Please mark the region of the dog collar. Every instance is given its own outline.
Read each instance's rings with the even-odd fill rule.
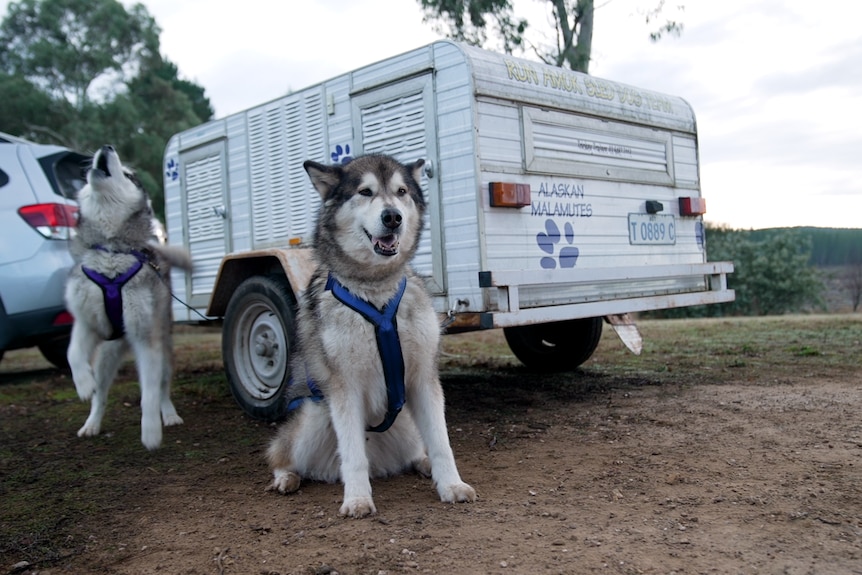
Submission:
[[[378,349],[381,359],[387,391],[388,407],[384,420],[378,425],[367,429],[372,432],[385,432],[394,422],[406,401],[404,376],[405,370],[402,351],[397,329],[396,314],[406,286],[406,276],[401,279],[396,293],[384,306],[382,310],[378,310],[375,306],[353,294],[330,273],[327,279],[325,289],[331,291],[336,299],[359,314],[374,325]]]

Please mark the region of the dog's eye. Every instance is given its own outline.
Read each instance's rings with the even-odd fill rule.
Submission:
[[[363,196],[370,197],[372,196],[372,191],[367,188],[363,188],[358,191],[358,195],[359,194]]]
[[[402,196],[406,194],[407,194],[407,192],[406,188],[402,187],[401,187],[397,190],[397,194]]]

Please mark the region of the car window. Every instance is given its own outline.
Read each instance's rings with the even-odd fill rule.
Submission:
[[[79,190],[86,184],[86,171],[92,161],[89,157],[73,152],[60,152],[55,154],[41,158],[39,161],[49,180],[56,194],[71,199],[75,199]]]
[[[2,187],[6,185],[9,181],[9,177],[1,168],[0,171],[0,187]]]

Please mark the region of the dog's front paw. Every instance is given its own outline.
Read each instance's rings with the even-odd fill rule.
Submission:
[[[83,402],[91,399],[97,387],[97,383],[90,369],[73,374],[73,379],[78,396]]]
[[[476,499],[476,494],[474,489],[469,485],[463,482],[442,486],[438,486],[438,492],[441,498],[441,501],[450,503],[459,502],[474,502]]]
[[[294,492],[299,489],[301,482],[301,478],[297,473],[281,469],[278,469],[273,472],[274,474],[273,482],[267,487],[266,491],[277,491],[282,494],[286,494]]]
[[[340,515],[358,518],[365,517],[376,513],[376,508],[371,497],[358,497],[347,500],[345,500],[339,511]]]
[[[78,437],[89,437],[98,435],[100,431],[100,423],[93,423],[88,419],[83,426],[79,429],[77,433]]]

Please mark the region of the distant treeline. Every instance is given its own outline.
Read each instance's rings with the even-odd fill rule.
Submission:
[[[855,312],[862,303],[862,229],[841,229],[806,227],[742,230],[707,225],[706,234],[709,261],[733,261],[735,270],[727,278],[728,287],[735,290],[735,301],[722,304],[663,310],[653,313],[651,317],[689,317],[755,315],[776,315],[826,309],[824,275],[822,268],[840,267],[841,272],[835,272],[841,288],[842,296]]]
[[[774,228],[744,231],[754,241],[762,241],[770,238],[778,234],[793,232],[801,236],[810,238],[811,250],[809,264],[817,267],[840,266],[862,264],[862,229],[821,228],[815,227],[796,227],[792,228]]]

